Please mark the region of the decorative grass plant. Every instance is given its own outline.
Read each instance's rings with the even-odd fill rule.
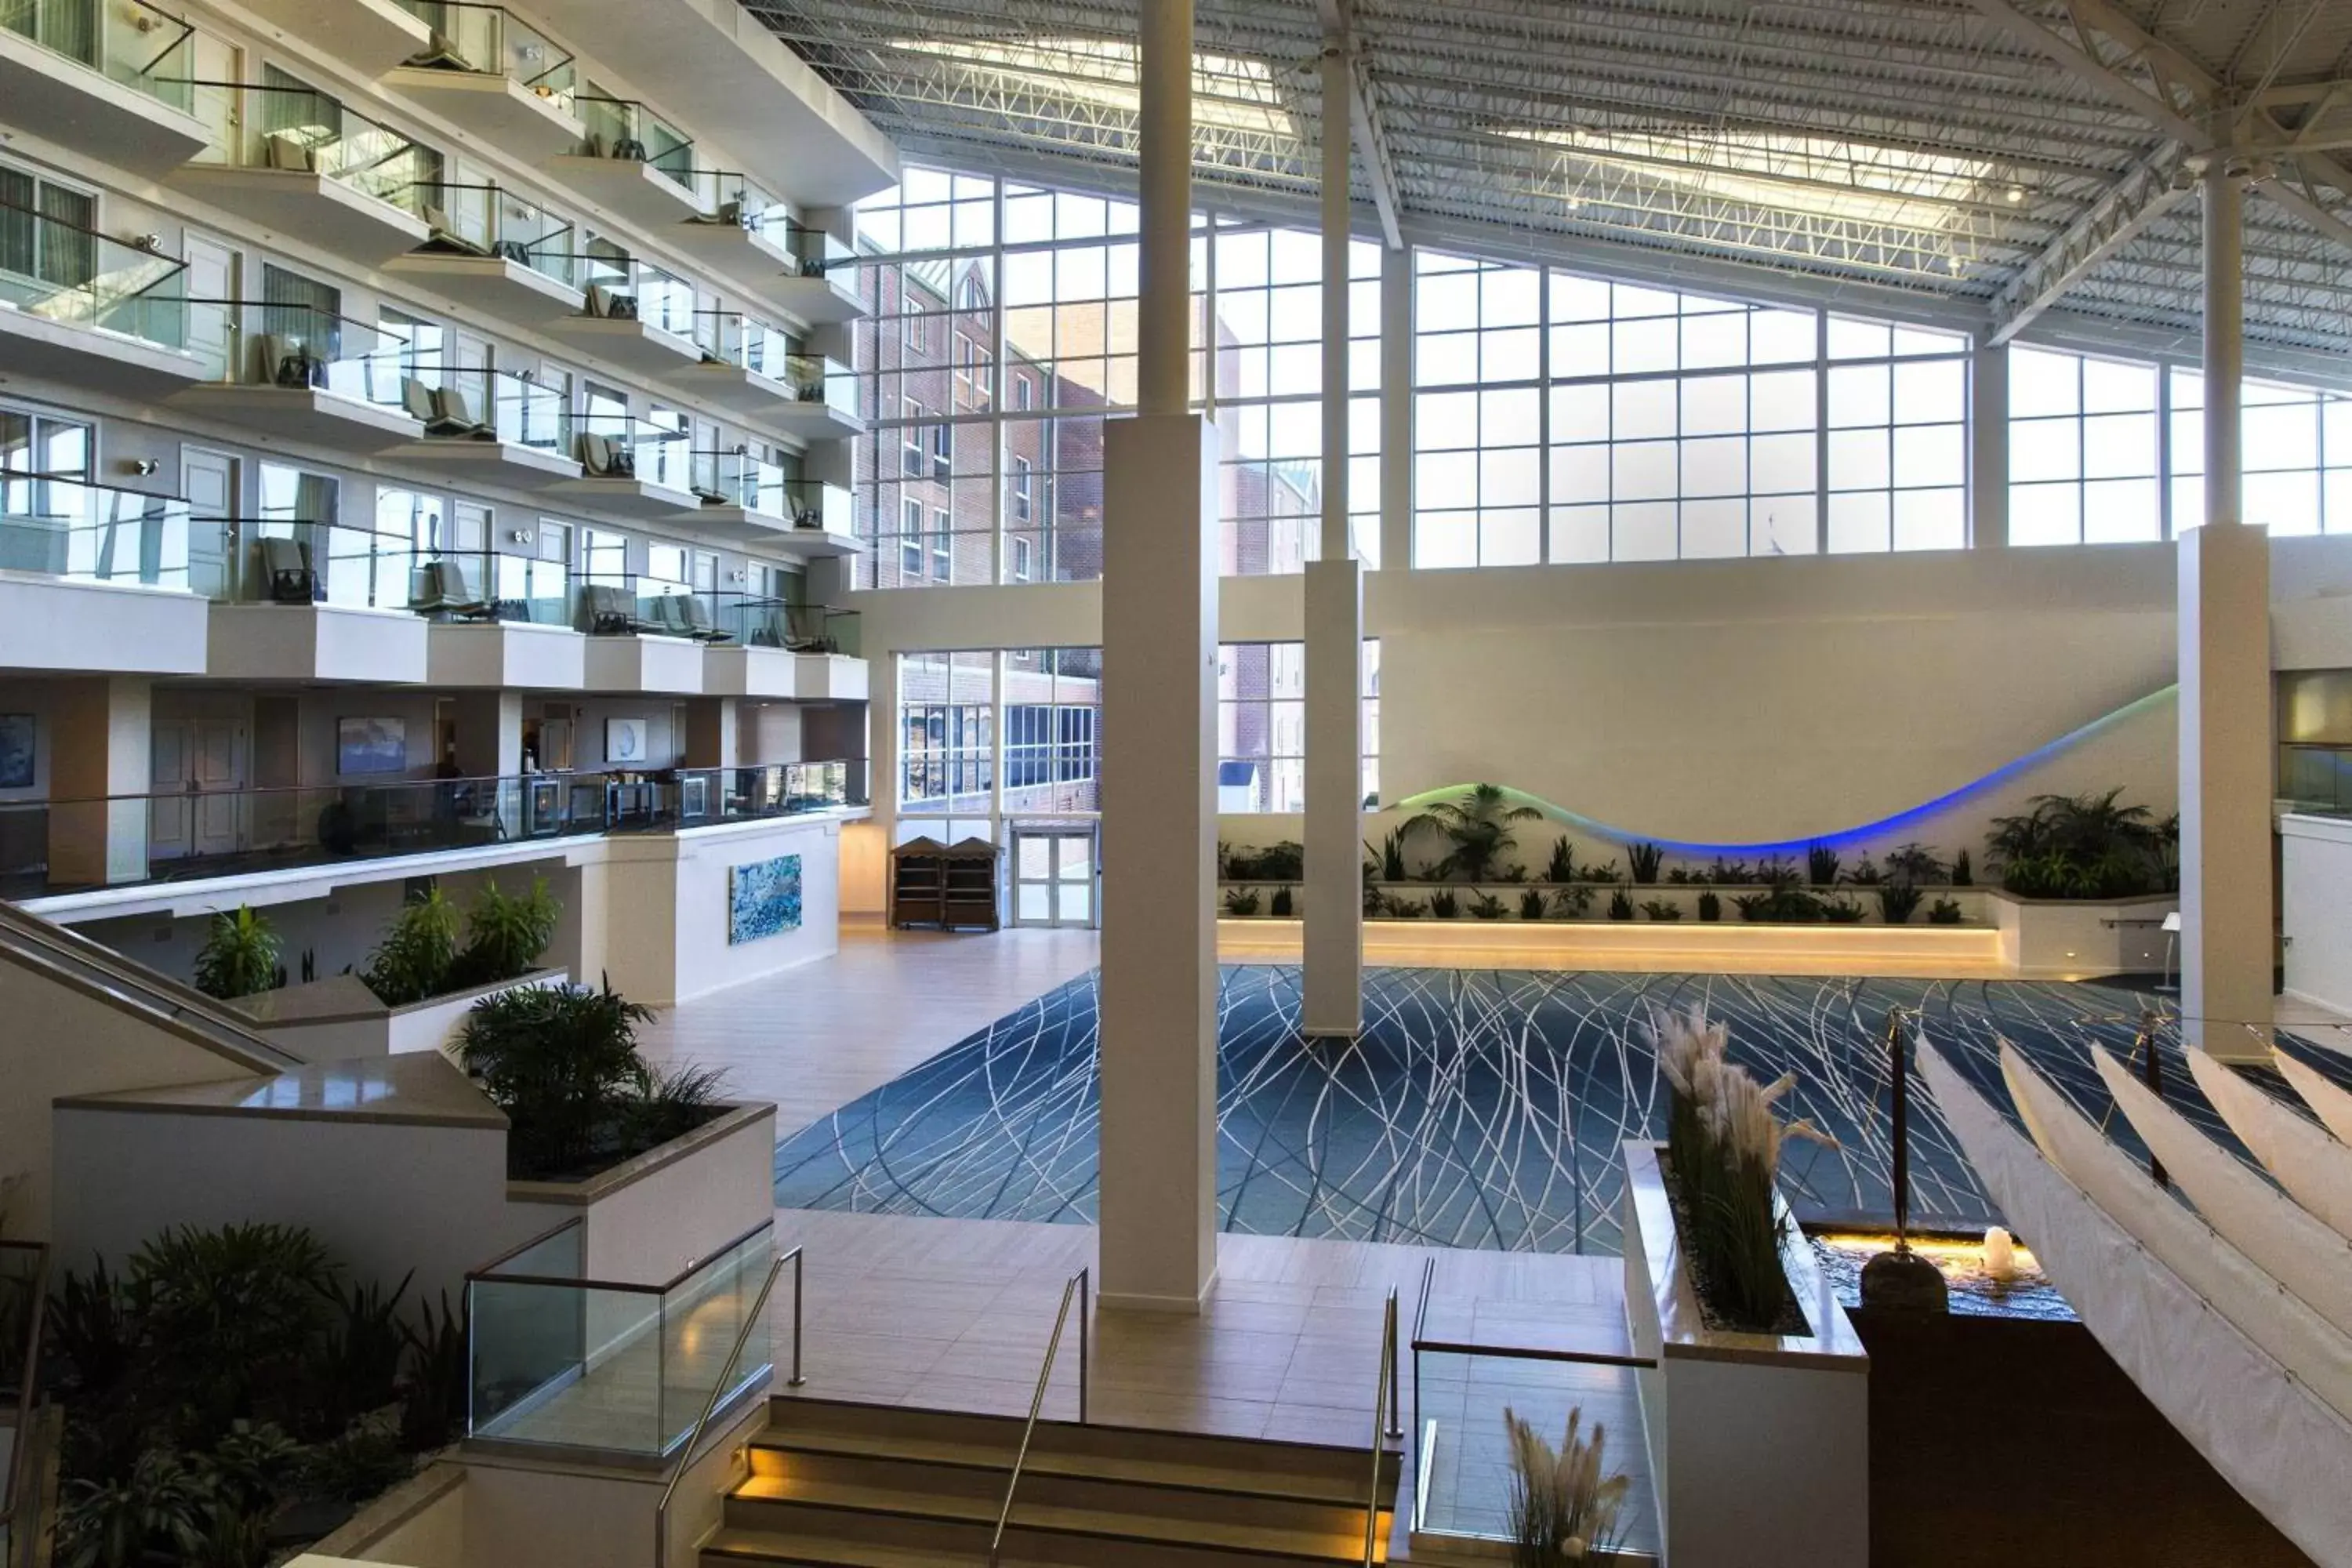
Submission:
[[[1727,1030],[1696,1005],[1687,1011],[1654,1013],[1646,1033],[1672,1091],[1665,1166],[1700,1301],[1727,1329],[1774,1332],[1787,1324],[1791,1302],[1780,1259],[1788,1227],[1774,1207],[1774,1187],[1780,1152],[1787,1139],[1797,1136],[1834,1147],[1834,1141],[1802,1120],[1782,1123],[1771,1108],[1796,1082],[1789,1073],[1766,1087],[1727,1058]]]
[[[1622,1471],[1605,1474],[1605,1426],[1595,1422],[1587,1439],[1580,1432],[1581,1409],[1571,1409],[1561,1443],[1557,1449],[1525,1419],[1507,1407],[1503,1414],[1512,1463],[1508,1516],[1514,1568],[1551,1568],[1559,1563],[1587,1562],[1613,1552],[1619,1538],[1618,1521],[1631,1482]]]

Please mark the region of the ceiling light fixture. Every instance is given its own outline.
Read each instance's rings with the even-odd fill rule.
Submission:
[[[2005,191],[2005,199],[2011,205],[2022,204],[2025,195],[2023,187],[2018,184],[2011,184]]]

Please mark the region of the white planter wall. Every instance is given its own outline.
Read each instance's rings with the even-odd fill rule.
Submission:
[[[2282,898],[2286,990],[2290,994],[2340,1011],[2352,1010],[2352,820],[2290,814],[2280,818]]]
[[[2167,938],[2159,924],[2165,916],[2180,908],[2177,893],[2103,904],[2078,900],[2027,900],[1995,889],[1988,899],[2000,938],[2001,959],[2023,978],[2067,978],[2161,970],[2167,965]]]
[[[1867,1568],[1869,1554],[1868,1360],[1858,1337],[1801,1240],[1786,1252],[1790,1282],[1815,1333],[1786,1336],[1724,1332],[1705,1328],[1685,1272],[1657,1161],[1662,1145],[1630,1141],[1622,1147],[1627,1172],[1624,1219],[1625,1296],[1633,1352],[1658,1363],[1636,1375],[1666,1568]]]

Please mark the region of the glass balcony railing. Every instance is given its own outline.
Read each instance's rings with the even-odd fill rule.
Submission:
[[[192,84],[188,79],[194,27],[139,0],[6,0],[0,4],[0,26],[184,113],[192,109]]]
[[[330,784],[0,802],[0,897],[21,898],[79,890],[91,883],[51,871],[53,865],[105,864],[109,856],[85,852],[100,844],[118,858],[113,885],[179,881],[605,832],[668,830],[714,822],[862,806],[867,804],[867,764],[861,759],[712,770],[549,772],[458,779],[388,778],[372,784],[344,778]],[[120,868],[124,819],[146,824],[142,860],[128,877]]]
[[[793,360],[806,358],[796,353],[789,335],[754,317],[735,311],[713,310],[696,312],[694,338],[708,358],[731,364],[783,384],[792,381]]]
[[[246,168],[312,173],[362,194],[394,205],[427,174],[432,153],[412,139],[345,105],[332,96],[307,87],[196,80],[190,83],[194,111],[210,132],[209,145],[197,160]]]
[[[712,644],[727,642],[730,634],[718,623],[712,596],[685,584],[633,574],[600,573],[592,575],[580,586],[575,629],[594,636],[657,636],[679,637]]]
[[[413,184],[398,194],[394,202],[420,217],[432,232],[421,251],[512,260],[568,287],[578,287],[581,259],[572,253],[575,226],[543,207],[496,184],[463,184],[435,181]]]
[[[409,608],[439,620],[515,622],[570,627],[576,615],[570,570],[563,563],[496,551],[462,552],[435,551],[418,563]]]
[[[585,93],[576,94],[572,108],[586,133],[580,149],[581,155],[645,163],[667,177],[691,196],[698,194],[693,139],[638,101]]]
[[[592,293],[589,313],[606,316],[625,316],[680,337],[693,337],[697,329],[696,292],[691,283],[650,263],[624,257],[590,255],[577,258],[579,285]]]
[[[691,484],[688,431],[682,427],[658,424],[645,418],[612,413],[589,413],[576,419],[575,451],[588,478],[628,479],[685,489]]]
[[[610,1283],[584,1278],[584,1243],[576,1239],[581,1222],[573,1222],[467,1278],[470,1437],[657,1457],[669,1453],[692,1429],[738,1336],[749,1329],[732,1387],[722,1392],[722,1402],[766,1380],[772,1369],[767,1325],[750,1314],[776,1252],[770,1221],[660,1284]]]
[[[246,385],[320,389],[356,401],[399,404],[404,379],[410,374],[410,345],[405,338],[381,327],[307,306],[196,299],[185,301],[191,321],[204,327],[194,337],[208,345],[197,351],[212,378]]]
[[[225,523],[229,596],[243,603],[321,604],[348,608],[412,608],[417,589],[417,568],[425,553],[408,537],[340,522],[281,518]]]
[[[131,582],[182,590],[190,588],[191,516],[187,501],[74,480],[0,472],[0,568],[81,582]]]
[[[739,506],[773,517],[781,526],[792,521],[790,489],[796,481],[784,468],[755,457],[746,450],[714,451],[706,449],[691,453],[690,489],[709,504]]]
[[[805,404],[820,404],[846,418],[857,418],[856,377],[846,365],[828,357],[795,355],[787,359],[786,379],[797,401]]]
[[[813,654],[856,653],[857,612],[794,603],[771,595],[732,592],[719,595],[717,612],[718,624],[740,645]]]
[[[0,203],[0,308],[12,308],[30,317],[118,333],[169,349],[182,349],[186,342],[185,262],[163,254],[131,246],[26,207]]]
[[[506,76],[521,87],[572,113],[578,77],[575,57],[505,7],[455,0],[401,0],[402,6],[434,30],[428,50],[407,62],[411,66]]]

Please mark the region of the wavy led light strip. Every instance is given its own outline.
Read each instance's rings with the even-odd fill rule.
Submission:
[[[1654,843],[1665,850],[1687,856],[1796,854],[1817,843],[1833,847],[1891,837],[1904,829],[2032,771],[2063,752],[2172,700],[2177,696],[2177,684],[2166,686],[2083,725],[1951,791],[1901,812],[1858,826],[1777,841],[1702,842],[1657,837],[1600,822],[1526,792],[1506,787],[1503,792],[1512,805],[1532,806],[1545,816],[1599,838],[1621,844]],[[1415,810],[1467,790],[1471,785],[1454,784],[1422,792],[1395,804],[1395,809]]]

